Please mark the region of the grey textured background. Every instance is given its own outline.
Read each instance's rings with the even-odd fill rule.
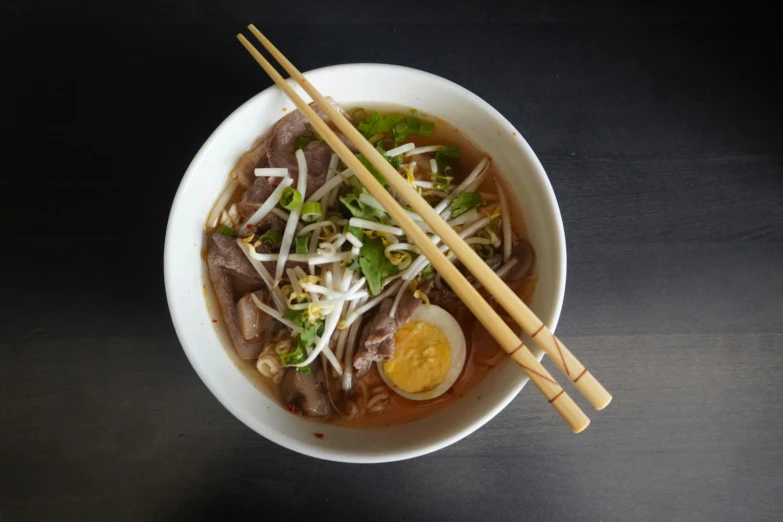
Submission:
[[[0,520],[226,520],[279,513],[275,518],[341,520],[563,520],[650,521],[781,520],[783,474],[783,408],[777,396],[783,364],[783,168],[778,28],[758,25],[772,14],[753,6],[651,6],[614,2],[533,2],[504,7],[491,3],[399,2],[393,5],[303,0],[296,3],[246,1],[224,6],[204,1],[133,3],[77,2],[2,4],[0,39],[5,48],[1,122],[11,136],[0,183],[3,257],[0,344]],[[233,37],[252,20],[303,70],[338,63],[370,61],[403,64],[439,74],[473,90],[510,119],[530,142],[551,178],[565,222],[569,259],[566,298],[558,334],[585,360],[616,398],[583,435],[573,436],[530,388],[476,434],[431,456],[389,465],[351,466],[311,460],[278,447],[249,430],[219,405],[188,365],[170,324],[162,281],[162,245],[169,205],[183,172],[200,145],[229,112],[270,83]]]

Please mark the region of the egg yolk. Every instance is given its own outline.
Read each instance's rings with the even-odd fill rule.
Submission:
[[[394,358],[383,363],[383,369],[388,379],[397,387],[408,393],[417,393],[433,389],[446,378],[451,363],[451,349],[447,338],[440,328],[432,324],[415,320],[404,325],[395,333],[395,354]]]

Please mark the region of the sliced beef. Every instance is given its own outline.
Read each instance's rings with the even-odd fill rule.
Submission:
[[[238,208],[244,219],[249,218],[258,209],[259,205],[266,201],[274,191],[276,187],[264,176],[256,178],[242,196],[241,202],[238,204]]]
[[[328,417],[333,413],[333,408],[326,389],[323,369],[318,367],[317,363],[313,363],[311,373],[303,373],[294,368],[289,368],[284,376],[281,388],[284,403],[289,411],[311,417],[323,418]]]
[[[295,140],[304,137],[314,139],[303,149],[308,168],[308,182],[307,193],[311,194],[321,187],[325,181],[329,163],[332,155],[332,150],[324,143],[316,140],[311,124],[300,111],[294,111],[277,122],[266,142],[266,151],[270,167],[288,168],[290,174],[295,178],[298,174],[298,165],[294,153]],[[310,105],[325,122],[330,123],[329,119],[314,103]],[[342,134],[336,131],[341,140],[353,151],[353,147]],[[331,104],[347,116],[344,110],[333,100],[329,99]]]
[[[390,360],[394,355],[394,336],[399,327],[408,321],[421,302],[410,293],[406,291],[401,299],[394,317],[389,316],[393,303],[393,298],[388,298],[382,301],[376,313],[368,324],[363,329],[359,344],[358,352],[354,358],[354,366],[357,371],[357,378],[365,375],[369,370],[373,361]]]
[[[255,144],[241,156],[235,167],[237,178],[242,187],[247,188],[251,186],[256,178],[254,174],[254,169],[266,167],[269,163],[267,158],[266,143],[263,141]]]
[[[443,307],[450,307],[447,305],[453,305],[454,302],[459,301],[454,291],[444,283],[442,284],[440,289],[434,285],[434,277],[422,283],[419,289],[427,295],[431,304]]]
[[[263,344],[261,340],[247,341],[243,336],[240,329],[237,307],[238,297],[250,291],[257,290],[261,285],[261,280],[257,273],[240,249],[235,240],[215,232],[209,237],[207,245],[207,261],[209,276],[221,307],[224,319],[236,351],[242,359],[255,359],[262,351]]]

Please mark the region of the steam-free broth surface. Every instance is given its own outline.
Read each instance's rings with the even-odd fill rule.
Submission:
[[[337,367],[322,354],[309,365],[310,373],[296,375],[298,381],[313,383],[317,392],[328,399],[328,404],[314,404],[319,398],[303,399],[294,392],[299,402],[292,401],[291,380],[289,372],[298,372],[295,368],[277,368],[275,361],[285,359],[299,341],[294,337],[289,337],[288,329],[277,321],[272,331],[263,332],[259,338],[261,342],[259,359],[240,359],[232,348],[232,339],[236,340],[236,332],[232,337],[230,317],[216,287],[212,285],[207,293],[208,306],[216,320],[215,326],[237,366],[265,393],[294,413],[308,415],[308,411],[315,412],[329,411],[328,415],[313,415],[314,419],[348,427],[367,428],[379,428],[411,422],[429,416],[461,399],[483,380],[497,366],[505,361],[504,354],[492,337],[457,298],[439,300],[438,305],[454,317],[459,324],[465,339],[465,360],[456,382],[444,393],[438,397],[427,400],[411,400],[396,393],[382,377],[377,363],[373,362],[363,371],[347,367],[354,362],[349,360],[351,341],[351,325],[345,328],[347,340],[343,342],[349,346],[341,351],[339,343],[342,330],[335,329],[327,349],[341,357],[343,375],[338,375]],[[454,190],[480,163],[487,156],[458,130],[442,120],[418,115],[413,119],[435,122],[431,134],[427,136],[408,134],[403,141],[417,148],[438,145],[459,146],[459,156],[452,159],[446,173],[454,178],[448,181],[449,190]],[[497,215],[500,207],[499,196],[494,181],[495,177],[505,184],[494,164],[490,162],[485,175],[482,171],[483,181],[472,189],[482,201],[475,214],[474,221],[466,221],[463,228],[467,228],[484,216]],[[252,241],[262,237],[260,225],[245,226],[244,222],[245,214],[240,214],[240,219],[230,220],[229,211],[236,211],[237,205],[244,205],[247,212],[252,212],[261,207],[263,203],[248,203],[244,190],[235,190],[224,202],[225,209],[221,215],[228,218],[222,226],[232,225],[232,229],[240,239],[236,243],[241,245],[241,239],[244,234]],[[508,282],[527,303],[531,301],[537,279],[533,272],[534,266],[534,254],[528,246],[519,250],[529,254],[515,265],[519,271],[524,269],[522,276],[514,278]],[[415,294],[400,284],[397,298],[398,304],[402,306],[407,300],[399,297],[407,293],[425,302],[428,295],[435,300],[439,294],[448,295],[448,286],[435,275],[430,275],[429,287],[423,283],[423,274],[413,280],[418,288],[429,288],[429,294]],[[511,190],[506,186],[505,194],[508,200],[515,246],[527,245],[524,233],[524,223],[521,212],[513,201]],[[229,183],[240,175],[237,171],[244,165],[245,170],[248,163],[255,162],[267,140],[276,139],[274,130],[269,134],[262,137],[237,161],[237,167],[230,176]],[[445,179],[426,176],[426,172],[436,165],[431,154],[422,153],[411,157],[409,161],[417,163],[413,169],[416,180],[430,180],[443,184]],[[406,114],[402,122],[411,121],[410,109],[384,107],[380,108],[364,105],[360,120],[369,121],[368,115],[378,110],[384,120],[394,114]],[[231,280],[231,300],[236,301],[238,297],[254,291],[254,287],[263,288],[255,280]],[[358,319],[357,332],[375,328],[379,320],[372,314],[381,315],[377,308]],[[381,134],[381,147],[387,151],[399,146],[400,142],[394,143],[391,138],[396,137],[396,129],[375,134],[376,139]],[[350,274],[347,262],[341,267],[331,263],[333,273],[325,277],[334,279],[334,274]],[[383,237],[383,233],[364,230],[360,241],[367,243],[374,241],[374,237]],[[353,282],[363,273],[367,277],[366,267],[359,269],[362,264],[360,255],[358,263],[353,263],[358,274],[353,275]],[[208,223],[205,241],[209,252],[209,242],[217,227]],[[357,356],[366,340],[357,333],[354,341]],[[317,148],[308,144],[314,142],[301,139],[296,146],[304,144],[304,148]],[[345,390],[345,373],[352,373],[350,386]],[[284,288],[293,284],[288,278],[280,282],[278,286]],[[405,157],[401,169],[401,175],[406,175],[406,165],[411,165]],[[296,303],[299,297],[290,298],[291,288],[287,288],[289,304]],[[308,279],[315,281],[315,276],[307,276],[300,280],[306,286]],[[304,299],[308,312],[313,308],[313,302]],[[271,259],[275,254],[259,254],[260,258]],[[347,304],[343,314],[343,322],[351,317],[345,313],[349,309]],[[372,296],[368,296],[357,302],[372,302]],[[399,260],[387,252],[386,256],[390,261]],[[318,287],[325,284],[321,275],[318,279]],[[306,191],[303,200],[312,195],[313,191]],[[406,269],[418,260],[411,255],[412,259]],[[425,186],[420,192],[427,196],[428,190]],[[341,209],[344,216],[350,218],[351,214]],[[395,238],[387,235],[384,244]],[[394,283],[390,280],[383,288],[388,288]],[[346,183],[339,189],[346,194]],[[300,223],[297,228],[301,229],[309,223]],[[491,250],[492,256],[497,258],[500,254]],[[386,325],[391,331],[397,331],[394,326]],[[250,177],[248,183],[260,183]],[[438,196],[430,196],[436,205]],[[282,211],[289,216],[294,212],[286,210]],[[500,225],[494,224],[498,232],[502,229]],[[415,305],[428,307],[427,302]],[[215,269],[208,273],[214,278]],[[288,224],[282,221],[278,227]],[[322,268],[321,274],[325,274],[327,270]],[[336,170],[343,168],[341,162]],[[355,248],[363,253],[364,243],[361,249]],[[263,359],[269,364],[260,364]],[[302,358],[308,352],[302,351]],[[356,109],[348,109],[349,114]],[[323,200],[328,205],[328,197]],[[394,241],[404,241],[403,237]],[[400,269],[400,273],[405,273],[405,269]],[[305,404],[307,400],[311,400],[311,404]],[[494,240],[499,241],[497,233]],[[491,222],[484,228],[489,229]],[[361,121],[354,121],[355,126]],[[403,313],[399,308],[397,314]],[[259,165],[266,167],[261,161]],[[297,155],[303,155],[301,150]]]

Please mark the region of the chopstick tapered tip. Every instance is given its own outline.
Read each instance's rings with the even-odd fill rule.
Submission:
[[[612,397],[608,392],[597,380],[590,372],[585,370],[584,374],[577,380],[573,382],[577,388],[588,400],[596,410],[602,410],[611,403]]]
[[[595,409],[600,411],[607,407],[611,402],[613,397],[611,395],[607,395],[607,397],[604,403],[599,405],[595,406]]]
[[[591,422],[589,418],[587,418],[585,423],[575,427],[571,427],[574,434],[578,434],[585,430],[590,424],[590,422]]]

